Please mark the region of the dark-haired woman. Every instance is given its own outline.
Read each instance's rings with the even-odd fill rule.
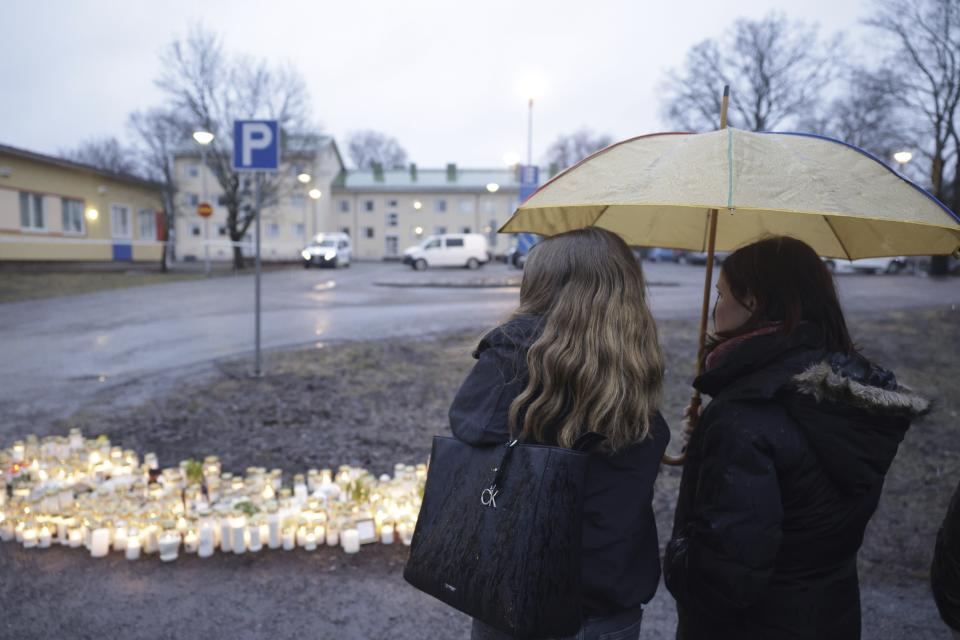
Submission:
[[[449,411],[453,435],[472,445],[499,444],[511,439],[569,447],[588,430],[606,436],[603,448],[590,454],[582,527],[582,627],[576,639],[613,638],[627,640],[639,638],[643,605],[654,596],[660,577],[659,551],[652,502],[654,480],[670,433],[658,410],[662,392],[663,362],[654,322],[648,308],[642,271],[629,248],[617,235],[592,227],[551,237],[537,244],[526,261],[520,295],[520,305],[508,321],[485,335],[474,354],[478,361],[460,389]],[[471,635],[476,640],[509,637],[477,620]]]
[[[714,314],[715,338],[695,387],[711,397],[689,442],[687,462],[683,472],[673,532],[664,561],[665,583],[678,602],[678,639],[844,639],[860,637],[860,605],[856,559],[866,525],[877,506],[885,475],[912,419],[928,410],[928,403],[898,385],[893,374],[858,355],[851,340],[831,276],[811,247],[796,239],[775,236],[737,250],[722,265]]]

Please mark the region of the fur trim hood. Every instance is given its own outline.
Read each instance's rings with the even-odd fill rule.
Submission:
[[[913,419],[929,413],[932,403],[906,387],[898,385],[892,374],[869,363],[860,357],[835,356],[824,361],[816,362],[792,378],[792,385],[798,393],[813,397],[818,402],[829,402],[851,406],[868,412],[900,416]]]

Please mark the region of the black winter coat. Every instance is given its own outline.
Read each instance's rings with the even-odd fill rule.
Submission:
[[[695,380],[695,387],[712,398],[691,438],[679,494],[673,534],[664,561],[665,583],[678,602],[678,639],[843,639],[860,638],[860,606],[856,558],[868,520],[876,510],[885,475],[912,418],[927,411],[929,403],[898,386],[892,374],[855,355],[829,354],[822,349],[822,332],[815,325],[803,324],[788,336],[773,334],[754,337],[735,347],[720,364]]]
[[[931,569],[931,584],[934,598],[941,616],[945,623],[956,632],[960,632],[960,484],[958,484],[950,503],[948,510],[938,534]]]
[[[650,437],[613,455],[600,452],[591,453],[587,471],[581,558],[584,615],[591,617],[607,616],[640,606],[650,600],[656,591],[661,573],[657,532],[652,506],[653,486],[661,458],[669,440],[669,429],[659,412],[651,422]],[[449,414],[452,431],[457,438],[472,445],[498,444],[509,440],[507,416],[510,405],[527,385],[526,352],[542,331],[541,316],[521,316],[488,333],[473,354],[478,361],[462,385],[453,402]]]

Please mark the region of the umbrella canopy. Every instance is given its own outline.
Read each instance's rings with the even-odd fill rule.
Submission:
[[[758,133],[729,128],[702,134],[669,133],[649,135],[622,141],[590,156],[549,181],[520,206],[499,232],[511,233],[530,232],[548,236],[589,225],[615,232],[631,245],[656,246],[706,252],[708,245],[710,208],[719,210],[715,249],[729,251],[766,235],[787,235],[803,240],[823,256],[850,259],[881,256],[950,254],[960,249],[960,219],[937,199],[860,148],[827,137],[793,133]]]

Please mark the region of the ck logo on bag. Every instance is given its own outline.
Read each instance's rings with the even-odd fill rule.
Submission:
[[[491,485],[491,487],[484,489],[481,495],[481,504],[484,506],[489,506],[496,509],[496,504],[495,499],[499,492],[495,485]]]

